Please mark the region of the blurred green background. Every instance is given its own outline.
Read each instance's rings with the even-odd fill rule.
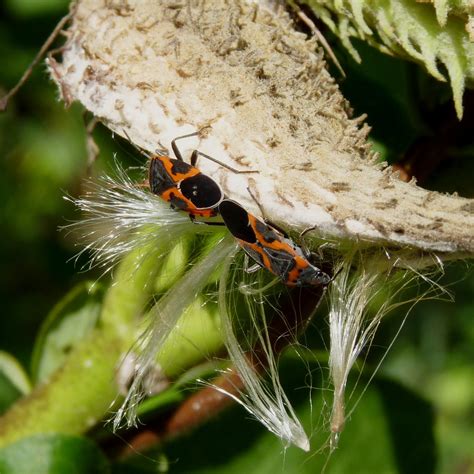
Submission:
[[[95,275],[81,273],[72,260],[77,249],[71,236],[57,228],[78,217],[71,204],[62,199],[65,194],[79,195],[87,172],[86,138],[82,108],[74,103],[67,111],[58,100],[58,93],[41,64],[24,87],[10,102],[8,109],[0,115],[2,242],[0,249],[2,313],[0,320],[0,350],[13,354],[28,370],[34,340],[42,322],[55,303],[77,283]],[[356,45],[363,58],[362,66],[355,64],[333,38],[333,44],[348,77],[340,86],[358,114],[367,112],[373,142],[384,158],[392,163],[406,160],[415,171],[422,185],[428,188],[473,197],[474,155],[474,98],[471,90],[466,93],[464,121],[457,123],[448,85],[438,83],[415,65],[383,55],[360,43]],[[411,389],[431,406],[434,416],[432,420],[436,446],[433,464],[425,463],[419,472],[433,472],[466,474],[474,472],[474,275],[466,261],[447,265],[441,281],[455,296],[456,302],[425,301],[415,307],[379,372]],[[5,0],[0,6],[0,96],[14,85],[67,8],[67,0]],[[369,430],[374,421],[368,393],[349,422],[343,445],[334,455],[334,465],[347,456],[341,452],[357,446],[362,427]],[[94,133],[101,155],[90,173],[96,175],[113,166],[112,153],[119,151],[119,159],[129,159],[101,125]],[[207,443],[210,457],[213,444],[219,437],[212,426],[200,432],[199,442],[185,440],[170,448],[174,457],[185,450],[193,460],[192,452]],[[374,347],[386,348],[397,331],[403,314],[392,314],[381,327],[374,343]],[[253,433],[247,445],[235,444],[234,462],[240,449],[257,457],[267,442],[251,443]],[[237,421],[230,415],[221,421],[224,425],[235,424],[235,432],[260,429],[255,425]],[[219,457],[216,449],[216,463],[222,468],[211,472],[237,472],[246,465],[243,460],[232,467]],[[383,472],[370,466],[370,457],[377,453],[365,452],[367,470],[356,472]],[[392,404],[387,396],[385,410],[397,412],[397,398],[394,394]],[[208,472],[205,467],[194,466],[179,472]],[[352,472],[342,462],[340,472]],[[374,349],[373,359],[381,355]],[[375,383],[385,384],[381,376]],[[317,325],[322,332],[324,321]]]

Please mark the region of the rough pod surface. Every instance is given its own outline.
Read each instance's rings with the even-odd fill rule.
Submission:
[[[402,182],[390,169],[378,165],[367,141],[368,128],[361,118],[351,118],[350,108],[326,69],[322,54],[315,43],[294,30],[286,14],[269,6],[241,0],[163,1],[113,1],[83,0],[78,2],[60,62],[50,58],[49,67],[66,103],[78,100],[109,128],[122,135],[127,134],[134,143],[150,151],[169,145],[172,138],[210,126],[202,135],[181,142],[184,153],[196,148],[240,170],[259,170],[252,174],[236,174],[203,158],[198,166],[219,182],[227,195],[258,215],[259,210],[246,188],[251,187],[268,218],[296,232],[315,225],[314,236],[337,240],[355,240],[367,246],[380,246],[446,253],[451,257],[474,254],[474,201],[458,197],[427,191],[411,183]]]

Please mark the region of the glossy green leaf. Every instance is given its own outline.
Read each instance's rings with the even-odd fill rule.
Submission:
[[[48,434],[23,439],[0,450],[0,473],[5,474],[106,474],[110,472],[108,461],[94,443],[85,438],[54,434]]]
[[[102,290],[97,283],[86,282],[77,286],[72,290],[56,305],[48,316],[42,327],[35,344],[32,360],[32,372],[35,382],[41,382],[48,378],[51,373],[61,366],[73,347],[88,334],[93,330],[97,323],[99,317],[101,306]]]

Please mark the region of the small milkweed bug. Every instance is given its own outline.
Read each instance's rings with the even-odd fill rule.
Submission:
[[[267,221],[263,221],[248,212],[236,202],[225,198],[219,205],[219,212],[226,226],[247,254],[260,266],[267,269],[273,274],[280,278],[285,285],[293,287],[326,286],[334,279],[328,274],[318,268],[309,261],[311,257],[308,252],[288,238],[284,232]]]
[[[288,286],[327,286],[333,278],[310,262],[310,254],[291,240],[281,229],[266,220],[262,221],[245,210],[240,204],[227,198],[218,184],[211,178],[204,174],[195,166],[198,157],[202,156],[236,173],[253,173],[258,171],[249,170],[239,171],[197,150],[192,151],[190,164],[185,162],[176,144],[178,140],[198,135],[200,131],[172,139],[171,146],[176,158],[170,158],[164,150],[160,150],[154,155],[150,156],[149,177],[149,187],[152,192],[171,204],[173,208],[187,212],[194,223],[213,225],[225,225],[247,254],[261,267],[265,268],[278,277]],[[196,216],[208,218],[217,216],[219,213],[224,222],[195,222]],[[252,197],[263,211],[249,188],[247,188]]]
[[[171,158],[165,150],[158,150],[153,156],[140,151],[150,158],[148,177],[149,187],[152,193],[158,195],[170,204],[172,208],[187,212],[192,222],[197,223],[194,218],[198,217],[210,218],[218,215],[218,206],[224,198],[224,193],[218,184],[211,178],[203,173],[195,166],[199,156],[204,157],[236,173],[252,173],[257,171],[249,170],[239,171],[198,150],[193,150],[189,164],[185,162],[176,143],[179,140],[199,135],[199,131],[172,139],[171,146],[176,158]],[[209,225],[222,225],[224,224],[208,222]]]
[[[224,193],[218,184],[211,178],[202,173],[195,165],[199,154],[211,158],[195,149],[191,156],[190,164],[185,162],[176,144],[177,140],[194,136],[198,134],[197,132],[176,138],[170,143],[176,158],[172,158],[163,153],[158,153],[152,156],[149,167],[149,186],[152,193],[158,195],[163,199],[170,203],[171,207],[188,213],[192,221],[198,216],[208,218],[216,216],[218,212],[217,207],[224,198]]]

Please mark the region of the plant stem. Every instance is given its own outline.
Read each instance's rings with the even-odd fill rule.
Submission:
[[[107,293],[102,310],[102,324],[86,339],[74,348],[65,364],[52,377],[48,383],[38,386],[31,394],[17,402],[0,420],[0,447],[22,438],[39,433],[55,432],[77,434],[85,432],[103,418],[118,396],[114,375],[117,363],[134,338],[136,319],[141,313],[153,287],[152,283],[160,267],[157,262],[157,257],[164,252],[163,245],[154,244],[136,251],[125,257],[115,273],[114,281]]]

